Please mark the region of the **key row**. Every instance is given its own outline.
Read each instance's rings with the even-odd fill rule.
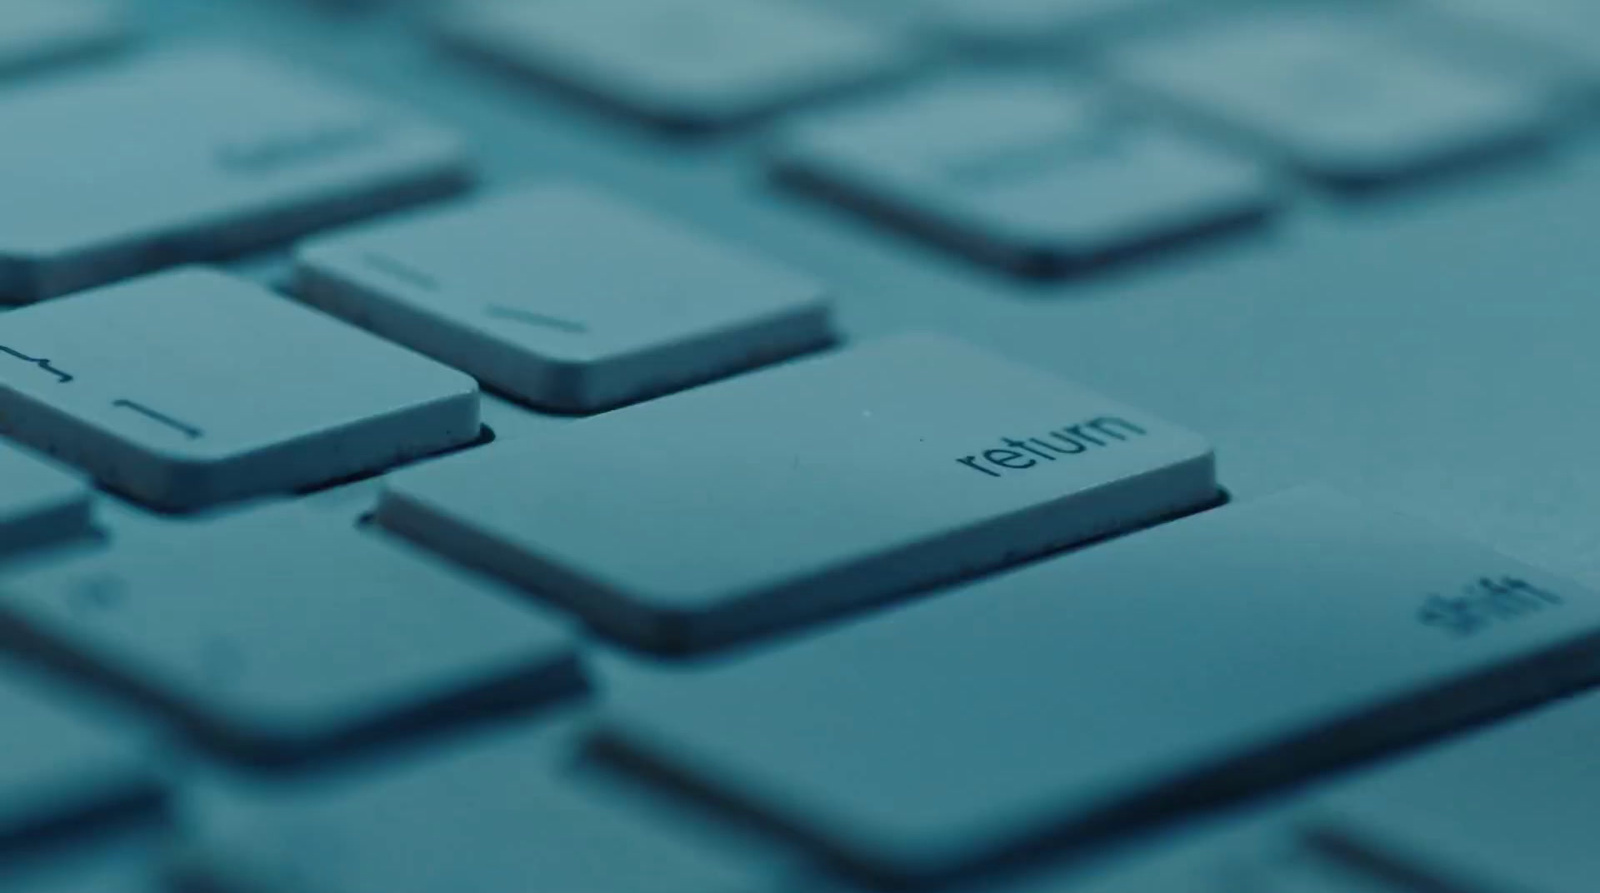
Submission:
[[[535,865],[600,889],[766,889],[722,848],[697,846],[683,824],[574,776],[581,751],[611,770],[646,771],[759,818],[799,849],[877,881],[942,884],[1022,853],[1079,848],[1404,747],[1593,684],[1600,664],[1600,595],[1419,523],[1314,487],[1213,511],[852,621],[826,633],[710,664],[673,668],[602,654],[591,662],[601,712],[543,712],[529,722],[374,766],[336,783],[253,791],[180,791],[195,836],[184,868],[222,890],[347,892],[430,890]],[[546,705],[579,683],[569,638],[511,592],[354,529],[322,529],[297,506],[281,506],[138,542],[8,576],[0,606],[7,627],[159,704],[190,728],[244,729],[271,754],[392,735],[513,708]],[[1387,765],[1326,782],[1296,804],[1295,840],[1349,870],[1436,879],[1416,890],[1580,892],[1593,867],[1583,833],[1593,820],[1587,752],[1600,702],[1587,695]],[[28,677],[7,675],[0,715],[27,718],[22,775],[0,774],[12,833],[154,806],[163,788],[141,736],[85,704],[44,696]],[[1232,893],[1239,889],[1192,875],[1193,891]],[[391,854],[416,854],[405,870]]]
[[[795,118],[775,131],[766,155],[778,179],[1008,267],[1036,273],[1080,269],[1142,248],[1260,220],[1277,207],[1282,191],[1265,156],[1339,187],[1369,188],[1538,145],[1563,116],[1556,89],[1545,79],[1483,68],[1386,23],[1378,12],[1295,8],[1222,18],[1112,42],[1096,64],[1117,90],[1062,74],[949,74]],[[473,176],[466,150],[455,136],[399,108],[257,59],[220,51],[170,52],[0,95],[0,181],[0,296],[13,302],[42,299],[177,263],[225,256],[460,190]],[[720,80],[697,71],[714,54],[677,52],[662,33],[691,37],[745,21],[661,11],[670,28],[651,27],[611,52],[646,63],[631,47],[642,39],[688,68],[679,77],[741,109],[753,103],[732,86],[797,75],[805,66],[763,48]],[[577,38],[611,21],[603,5],[555,3],[506,7],[479,24],[485,40],[521,41],[527,18],[572,19],[539,39],[578,57],[598,51]],[[388,278],[409,278],[405,258],[385,258]],[[850,70],[830,51],[812,62],[829,72]],[[632,73],[644,90],[673,83],[646,71]],[[765,25],[803,43],[811,30],[779,24]],[[781,5],[749,5],[749,16],[782,16]],[[577,57],[580,71],[611,69]],[[447,262],[467,266],[465,245]],[[619,255],[642,249],[619,239]],[[437,235],[425,226],[410,237]]]

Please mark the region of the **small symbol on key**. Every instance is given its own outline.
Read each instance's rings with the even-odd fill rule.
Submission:
[[[74,381],[74,376],[58,369],[52,365],[51,361],[45,358],[36,358],[7,347],[0,346],[0,352],[36,366],[56,377],[59,383],[65,384]]]

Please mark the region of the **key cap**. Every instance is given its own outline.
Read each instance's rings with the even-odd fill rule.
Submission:
[[[773,159],[778,175],[795,185],[896,224],[988,262],[1032,273],[1051,273],[1091,266],[1142,248],[1259,219],[1276,201],[1262,171],[1255,165],[1194,142],[1165,124],[1119,111],[1087,91],[1032,77],[986,76],[938,83],[903,95],[818,114],[791,127],[780,140]]]
[[[588,188],[571,183],[527,188],[425,216],[415,217],[317,241],[299,253],[299,294],[313,304],[474,375],[484,383],[534,405],[559,411],[589,412],[652,396],[824,345],[832,339],[828,305],[820,285],[762,259],[750,256]]]
[[[1516,707],[1591,681],[1600,673],[1600,597],[1484,549],[1314,488],[1215,511],[990,580],[774,650],[678,674],[653,670],[606,680],[612,706],[599,734],[609,752],[753,811],[850,866],[887,882],[933,881],[1045,844],[1070,847],[1201,804],[1221,802]],[[1466,637],[1434,605],[1459,593],[1478,611],[1504,597],[1509,607]]]
[[[0,196],[0,298],[15,302],[46,298],[177,263],[230,254],[327,225],[454,191],[467,179],[467,162],[457,138],[384,103],[328,86],[270,62],[217,50],[191,50],[150,57],[84,76],[8,92],[0,100]]]
[[[1167,6],[1170,0],[936,0],[928,14],[938,25],[962,37],[984,43],[1007,45],[1037,42]]]
[[[109,49],[121,43],[127,37],[119,6],[104,0],[5,0],[0,5],[0,77]]]
[[[442,21],[444,39],[487,62],[543,78],[665,127],[719,128],[806,98],[891,74],[908,63],[908,52],[883,35],[792,0],[543,0],[537,4],[513,0],[469,0]]]
[[[0,443],[0,558],[26,549],[87,535],[91,532],[92,496],[88,487],[70,473],[10,445]]]
[[[1566,62],[1574,62],[1587,72],[1590,80],[1600,77],[1600,8],[1585,0],[1432,0],[1431,5],[1448,14],[1471,22],[1484,24],[1508,37],[1519,38],[1537,48],[1547,47],[1555,50]]]
[[[0,430],[82,468],[103,483],[160,508],[186,510],[249,496],[299,489],[383,468],[469,442],[479,434],[476,383],[465,375],[224,274],[198,269],[172,271],[0,315]]]
[[[1600,697],[1589,694],[1421,753],[1338,786],[1323,798],[1308,825],[1325,846],[1362,864],[1375,864],[1432,880],[1440,893],[1589,893],[1600,876],[1600,860],[1590,832],[1600,818],[1600,779],[1596,779],[1593,743],[1600,734]]]
[[[8,659],[0,659],[0,729],[4,729],[4,759],[0,761],[0,846],[23,844],[43,833],[153,808],[162,796],[162,782],[157,771],[150,741],[142,730],[135,730],[78,700],[70,693],[38,679]]]
[[[646,648],[681,649],[714,646],[1126,529],[1207,504],[1218,497],[1211,449],[1199,436],[1046,374],[934,336],[913,336],[803,362],[578,422],[547,436],[488,448],[390,476],[377,513],[379,523],[405,537],[557,600],[615,636]]]
[[[133,530],[107,550],[9,576],[0,591],[0,611],[29,638],[92,668],[96,677],[165,709],[207,741],[256,761],[290,761],[361,745],[519,704],[539,704],[576,691],[581,677],[568,633],[512,593],[357,530],[341,519],[290,504],[207,521]]]
[[[593,893],[735,893],[771,889],[731,855],[700,844],[695,836],[626,800],[617,801],[581,782],[556,761],[570,759],[556,752],[542,728],[472,743],[390,771],[370,772],[317,788],[204,789],[184,813],[191,853],[180,862],[179,876],[215,893],[494,893],[518,886],[517,878],[535,879],[533,889]]]
[[[1287,162],[1336,186],[1369,187],[1530,146],[1543,138],[1551,122],[1552,103],[1533,83],[1468,67],[1425,43],[1386,29],[1374,15],[1289,8],[1167,33],[1121,45],[1108,59],[1116,76],[1240,129],[1280,153]]]

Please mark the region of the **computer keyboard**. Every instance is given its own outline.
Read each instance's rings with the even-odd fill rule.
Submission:
[[[977,893],[1593,893],[1600,668],[1600,419],[1593,415],[1600,145],[1593,132],[1600,17],[1576,0],[0,0],[0,576],[0,891],[7,893]]]

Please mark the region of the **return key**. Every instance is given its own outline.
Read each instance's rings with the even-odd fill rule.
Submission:
[[[392,475],[378,512],[379,524],[415,542],[553,599],[617,638],[650,650],[695,650],[719,646],[988,570],[1204,507],[1219,498],[1211,447],[1198,435],[1053,376],[942,337],[914,334],[807,360],[574,423],[545,438],[505,442]]]

